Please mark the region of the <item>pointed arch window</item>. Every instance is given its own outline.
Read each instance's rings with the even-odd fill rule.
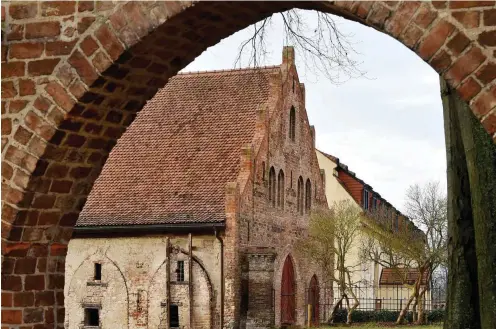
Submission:
[[[274,167],[271,167],[269,173],[269,200],[274,208],[276,204],[276,180],[275,171]]]
[[[289,136],[291,140],[291,141],[295,141],[296,122],[296,112],[294,107],[292,106],[290,110],[289,121]]]
[[[285,182],[284,173],[282,169],[281,169],[278,174],[278,178],[277,189],[278,190],[277,195],[278,195],[277,202],[278,207],[283,208],[284,208],[285,187]]]
[[[311,192],[312,192],[310,179],[307,179],[305,186],[305,212],[308,213],[310,212],[312,199],[311,198]]]
[[[298,178],[297,191],[297,210],[300,215],[303,215],[304,211],[304,206],[303,202],[304,200],[303,179],[301,176]]]

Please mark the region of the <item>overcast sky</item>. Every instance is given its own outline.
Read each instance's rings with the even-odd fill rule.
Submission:
[[[367,78],[352,79],[340,85],[333,84],[321,74],[306,70],[301,58],[297,57],[296,62],[301,82],[306,85],[306,108],[310,122],[315,126],[317,148],[336,156],[362,179],[400,210],[404,210],[404,194],[409,185],[434,180],[441,182],[442,189],[446,189],[446,164],[442,112],[438,76],[434,70],[407,48],[392,38],[360,24],[335,17],[341,31],[348,35],[358,53],[353,58],[361,62],[360,69],[366,72]],[[250,36],[253,29],[248,27],[208,49],[183,71],[213,70],[233,68],[240,44]],[[284,34],[279,19],[274,19],[267,43],[269,52],[263,65],[278,65],[281,61],[281,53],[284,42]],[[315,20],[314,13],[305,11],[304,15],[310,23]]]

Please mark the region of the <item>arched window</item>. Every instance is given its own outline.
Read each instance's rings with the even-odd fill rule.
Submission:
[[[313,327],[315,327],[319,325],[319,319],[320,321],[319,312],[320,306],[319,308],[320,295],[318,279],[317,278],[315,274],[311,279],[308,294],[308,304],[312,305],[311,310],[311,323]]]
[[[278,207],[283,208],[284,208],[285,185],[285,182],[284,173],[282,169],[281,169],[278,174],[278,181],[277,185],[278,197],[277,201]]]
[[[301,176],[298,178],[297,193],[297,209],[298,213],[302,215],[304,211],[304,206],[303,202],[304,200],[303,182],[303,178]]]
[[[307,213],[309,213],[311,208],[311,183],[309,179],[307,179],[305,186],[305,209]]]
[[[289,136],[292,141],[295,141],[296,121],[296,117],[295,108],[293,107],[292,106],[290,110],[289,127]]]
[[[275,171],[274,167],[271,167],[269,173],[269,201],[271,201],[272,206],[275,206],[276,204],[276,182]]]

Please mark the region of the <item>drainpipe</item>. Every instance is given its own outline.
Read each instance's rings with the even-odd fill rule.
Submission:
[[[188,240],[188,274],[189,272],[188,279],[188,283],[189,303],[190,303],[189,308],[189,327],[193,329],[193,288],[192,267],[192,260],[193,262],[192,255],[193,250],[192,247],[192,235],[193,234],[189,233]]]
[[[223,253],[224,245],[222,238],[220,237],[218,233],[217,228],[214,228],[214,233],[217,240],[219,241],[221,249],[220,256],[220,309],[220,322],[219,329],[223,329],[224,315],[224,257]]]

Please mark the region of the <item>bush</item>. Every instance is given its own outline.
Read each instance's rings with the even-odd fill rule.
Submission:
[[[427,321],[430,323],[436,323],[444,321],[445,310],[443,309],[436,309],[429,312],[428,311],[426,315],[427,317]]]
[[[398,311],[383,310],[371,311],[355,310],[352,314],[352,322],[356,323],[371,322],[395,322],[398,317],[400,312]],[[424,314],[426,317],[427,322],[432,323],[442,322],[444,317],[444,310],[440,309],[436,309],[438,310],[427,311],[426,310]],[[346,323],[348,313],[346,309],[338,309],[335,314],[334,323]],[[408,312],[405,317],[406,322],[413,322],[413,312]]]

